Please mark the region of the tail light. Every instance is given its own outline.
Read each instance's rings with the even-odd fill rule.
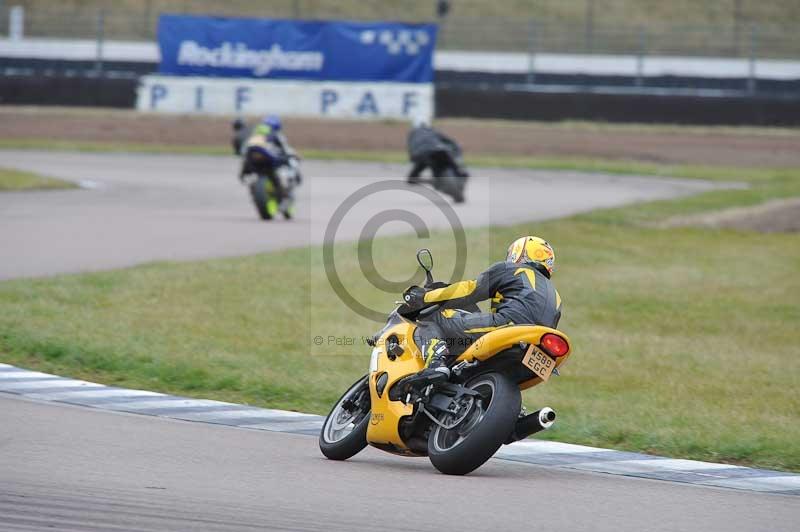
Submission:
[[[542,336],[540,345],[551,355],[555,357],[560,357],[566,355],[569,350],[569,346],[565,339],[558,335],[550,333],[548,333]]]

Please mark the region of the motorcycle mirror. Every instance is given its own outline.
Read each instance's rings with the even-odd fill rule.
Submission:
[[[418,251],[416,256],[417,260],[421,267],[425,270],[426,274],[427,283],[429,284],[433,283],[432,271],[433,265],[433,260],[432,255],[429,249],[423,248]]]

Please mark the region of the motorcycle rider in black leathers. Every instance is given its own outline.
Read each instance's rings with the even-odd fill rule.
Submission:
[[[440,169],[432,167],[431,154],[441,151],[449,153],[458,177],[469,177],[468,172],[460,163],[461,149],[455,141],[424,123],[420,123],[410,130],[407,140],[408,153],[413,166],[408,175],[408,183],[413,184],[419,183],[420,174],[430,167],[434,173],[440,171]]]
[[[420,319],[418,345],[422,345],[422,353],[425,358],[425,368],[416,376],[424,382],[449,379],[450,373],[448,364],[485,333],[512,325],[533,324],[556,328],[561,316],[561,298],[550,280],[555,258],[553,249],[545,240],[534,236],[525,236],[514,241],[508,249],[506,261],[496,263],[478,276],[476,280],[461,281],[442,288],[427,290],[418,286],[412,286],[404,292],[404,300],[409,310],[418,310],[435,303],[442,303],[442,309],[430,316]],[[459,309],[474,308],[476,302],[491,299],[491,312],[467,312]]]

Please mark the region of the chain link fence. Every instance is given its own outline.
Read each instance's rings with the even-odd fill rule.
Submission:
[[[523,52],[782,58],[791,59],[800,58],[800,32],[796,31],[800,16],[800,3],[796,0],[763,0],[757,3],[749,0],[721,0],[711,3],[674,0],[668,3],[645,0],[553,0],[489,2],[485,0],[450,0],[450,15],[437,19],[441,26],[439,49]],[[372,20],[437,20],[435,0],[272,0],[268,1],[230,0],[224,3],[208,0],[66,0],[57,2],[38,0],[0,0],[0,33],[9,34],[9,11],[19,4],[24,10],[23,35],[27,37],[154,41],[159,13],[190,13],[250,17],[323,19],[334,18]]]

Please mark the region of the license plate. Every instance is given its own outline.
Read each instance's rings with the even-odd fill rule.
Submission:
[[[548,380],[556,366],[555,360],[533,345],[530,346],[522,360],[522,364],[533,372],[544,381]]]

